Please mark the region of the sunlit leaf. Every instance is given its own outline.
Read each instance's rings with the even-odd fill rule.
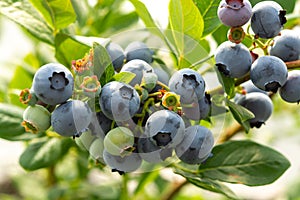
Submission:
[[[16,1],[6,0],[1,0],[0,3],[0,13],[4,15],[26,29],[27,31],[40,40],[50,44],[54,44],[53,30],[42,17],[27,0]]]

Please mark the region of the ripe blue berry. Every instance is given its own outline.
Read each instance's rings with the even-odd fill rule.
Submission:
[[[130,72],[135,74],[135,76],[131,81],[129,84],[134,87],[136,84],[140,85],[142,81],[145,72],[146,73],[151,73],[153,72],[153,68],[146,62],[142,60],[138,59],[134,59],[125,64],[122,68],[120,72]]]
[[[102,138],[106,135],[111,128],[112,120],[108,118],[100,111],[101,112],[93,113],[93,114],[91,122],[89,125],[89,128],[92,132],[92,134]]]
[[[143,60],[148,63],[150,63],[153,61],[152,54],[153,56],[153,51],[149,49],[147,45],[144,43],[139,41],[135,41],[135,42],[130,43],[125,49],[126,60],[127,62],[135,59],[139,59]]]
[[[218,47],[215,54],[215,58],[217,69],[226,76],[234,78],[240,78],[247,74],[249,71],[251,67],[252,61],[252,57],[247,47],[241,43],[240,44],[236,44],[229,41],[225,41]]]
[[[158,81],[159,81],[167,85],[169,81],[170,77],[168,73],[166,71],[159,67],[153,67],[154,72],[158,77]]]
[[[192,120],[199,120],[204,119],[208,117],[210,113],[211,107],[210,95],[208,94],[206,94],[204,98],[201,99],[197,102],[192,104],[191,106],[187,107],[182,106],[182,112],[183,112],[185,117]]]
[[[33,79],[33,83],[32,87],[37,97],[43,102],[50,105],[55,105],[66,102],[72,95],[73,91],[73,81],[74,83],[73,77],[70,71],[64,66],[58,63],[49,63],[39,68],[35,74]]]
[[[249,1],[247,0],[222,0],[219,5],[218,10],[218,16],[220,20],[224,25],[232,27],[236,27],[241,26],[245,24],[250,20],[252,13],[252,7]]]
[[[194,102],[196,102],[200,99],[204,97],[205,86],[205,82],[202,76],[196,71],[191,69],[186,68],[175,72],[172,76],[169,81],[169,86],[171,91],[176,93],[176,94],[180,95],[180,102],[183,104],[190,104]]]
[[[286,19],[285,17],[286,11],[282,9],[282,8],[279,4],[274,1],[263,1],[258,3],[253,7],[252,11],[253,13],[251,19],[251,27],[256,36],[263,38],[272,38],[278,35],[282,29],[287,20]]]
[[[287,102],[293,103],[297,102],[298,104],[300,100],[300,71],[298,70],[293,70],[288,73],[288,77],[286,83],[280,88],[279,93],[282,99]]]
[[[189,127],[185,129],[185,136],[183,140],[180,144],[175,147],[175,152],[179,159],[184,162],[190,164],[199,164],[206,160],[211,154],[211,151],[213,147],[214,143],[214,139],[213,135],[211,131],[205,127],[199,125],[195,125]]]
[[[147,138],[147,136],[141,136],[138,140],[137,149],[138,147],[138,152],[141,158],[146,161],[150,163],[158,163],[162,162],[167,158],[172,156],[173,149],[171,148],[163,148],[158,146],[152,142],[150,138]]]
[[[250,73],[250,77],[254,85],[262,90],[276,92],[280,86],[281,87],[286,82],[288,74],[288,71],[286,65],[281,59],[274,56],[262,56],[255,60],[251,67]]]
[[[103,156],[104,161],[112,170],[112,172],[117,172],[121,175],[127,172],[133,172],[135,171],[141,166],[142,160],[138,154],[137,153],[133,153],[129,155],[123,157],[119,156],[115,156],[109,153],[105,150],[104,149]]]
[[[88,104],[79,100],[70,100],[65,103],[58,106],[53,112],[51,118],[51,124],[54,130],[54,131],[63,136],[80,136],[82,132],[86,131],[91,121],[92,117],[92,112]]]
[[[269,93],[265,91],[260,89],[254,85],[252,81],[250,80],[247,81],[241,84],[241,86],[245,91],[247,93],[256,92],[260,92],[267,95]]]
[[[116,71],[120,71],[124,63],[125,59],[124,51],[123,50],[121,46],[116,43],[112,42],[110,42],[106,47],[106,49],[111,59],[112,63],[113,66]]]
[[[271,46],[269,51],[271,56],[272,55],[278,57],[284,61],[287,62],[287,61],[291,61],[298,60],[300,55],[300,37],[298,33],[292,30],[282,30],[280,36],[274,37],[274,44]]]
[[[129,120],[138,110],[140,105],[140,99],[138,94],[136,90],[131,86],[121,82],[113,81],[104,85],[101,92],[99,100],[101,110],[105,116],[112,120],[114,120],[120,122]]]
[[[270,98],[266,95],[262,93],[258,92],[253,92],[242,96],[237,100],[237,104],[238,104],[244,107],[253,113],[255,117],[253,118],[248,120],[249,122],[251,127],[255,127],[260,128],[262,124],[264,124],[268,119],[271,115],[273,111],[273,104]]]
[[[184,122],[180,116],[174,112],[173,111],[165,110],[159,110],[150,115],[146,122],[145,129],[145,135],[150,138],[153,143],[157,146],[162,146],[173,147],[179,143],[180,143],[184,136],[184,130],[185,126]]]

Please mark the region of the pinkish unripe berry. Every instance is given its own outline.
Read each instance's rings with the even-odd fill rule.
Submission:
[[[250,19],[252,15],[252,7],[249,1],[247,0],[222,0],[219,5],[217,14],[220,20],[224,25],[232,27],[237,27],[242,26],[247,23]]]

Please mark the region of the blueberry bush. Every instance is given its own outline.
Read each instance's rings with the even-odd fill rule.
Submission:
[[[23,59],[20,64],[10,63],[8,67],[14,68],[14,75],[7,81],[3,81],[0,92],[0,139],[23,142],[26,147],[19,159],[19,165],[29,173],[16,181],[15,192],[0,196],[10,199],[195,199],[201,198],[201,191],[206,190],[228,199],[241,199],[231,188],[229,184],[240,184],[248,186],[259,186],[271,184],[281,177],[290,166],[290,161],[272,145],[263,143],[255,139],[255,135],[264,133],[261,129],[270,122],[272,115],[280,114],[283,104],[295,109],[300,100],[300,59],[299,14],[295,13],[296,0],[283,1],[237,0],[168,0],[168,25],[164,27],[152,17],[148,7],[140,0],[93,1],[83,0],[1,0],[0,5],[1,18],[6,18],[18,24],[36,48]],[[181,193],[181,189],[192,185],[201,188],[196,196]],[[29,188],[37,187],[41,192],[31,193],[21,192]],[[165,178],[170,171],[180,180]],[[159,6],[159,2],[152,1],[153,6]]]

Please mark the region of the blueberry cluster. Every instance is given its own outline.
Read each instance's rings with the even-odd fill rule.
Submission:
[[[294,61],[300,59],[300,37],[298,33],[292,30],[282,30],[284,25],[287,21],[285,17],[286,11],[277,3],[273,1],[263,1],[255,4],[253,8],[248,0],[222,0],[219,5],[218,10],[218,17],[223,24],[231,28],[228,34],[228,40],[219,45],[215,53],[216,70],[226,77],[234,79],[246,79],[249,77],[251,79],[241,84],[242,94],[236,95],[235,102],[244,107],[253,113],[255,117],[249,120],[250,126],[259,128],[272,114],[273,106],[272,102],[268,96],[275,93],[279,90],[279,93],[283,100],[292,103],[300,101],[300,88],[298,82],[300,74],[298,70],[292,70],[289,72],[285,62]],[[253,41],[252,47],[248,48],[242,43],[245,36],[249,38]],[[262,48],[265,54],[260,56],[252,51],[258,47]],[[249,22],[246,34],[242,26]],[[250,28],[253,32],[254,36],[249,32]]]
[[[21,92],[20,97],[21,102],[28,104],[23,116],[23,125],[27,131],[38,133],[50,129],[64,137],[73,137],[78,146],[88,151],[91,157],[111,169],[121,174],[141,169],[143,163],[158,164],[164,164],[177,159],[186,164],[197,165],[202,163],[212,156],[211,152],[214,145],[214,136],[211,130],[201,125],[204,120],[210,121],[213,105],[211,95],[215,94],[206,90],[206,82],[199,72],[191,68],[178,69],[171,76],[161,68],[155,60],[155,52],[144,42],[136,41],[128,44],[124,50],[119,44],[111,42],[102,49],[110,60],[113,76],[102,80],[100,70],[105,74],[107,66],[101,66],[95,64],[96,55],[93,47],[83,58],[72,61],[71,71],[66,67],[58,63],[50,63],[40,67],[34,75],[32,87]],[[215,52],[215,64],[217,72],[226,78],[234,81],[250,79],[234,89],[241,92],[234,99],[235,103],[253,113],[254,117],[247,120],[251,128],[258,128],[268,120],[273,110],[273,104],[270,95],[278,92],[284,101],[291,102],[300,102],[300,72],[296,70],[289,71],[285,63],[299,59],[300,51],[300,37],[290,30],[281,31],[286,20],[284,16],[285,12],[280,5],[272,1],[266,1],[256,4],[253,8],[248,0],[222,0],[218,9],[218,14],[220,21],[231,28],[228,34],[228,40],[219,45]],[[266,39],[270,39],[263,46],[265,55],[259,56],[252,51]],[[253,41],[253,47],[248,48],[243,42],[244,37],[250,37]],[[245,33],[242,26],[249,22],[254,34]],[[101,67],[105,69],[96,69]]]
[[[175,158],[187,164],[200,164],[212,155],[211,151],[214,144],[214,138],[212,133],[208,128],[198,125],[191,125],[190,120],[203,120],[209,118],[211,107],[210,95],[205,92],[205,80],[197,71],[187,68],[176,71],[171,77],[161,68],[154,67],[153,58],[154,51],[142,42],[132,42],[123,50],[121,46],[116,43],[111,42],[103,49],[108,54],[116,75],[129,73],[135,76],[125,81],[112,79],[101,85],[100,78],[95,75],[94,56],[95,56],[93,48],[82,58],[72,62],[73,73],[66,67],[57,63],[49,63],[39,68],[34,77],[32,88],[23,90],[20,96],[21,102],[29,104],[24,113],[24,126],[29,131],[36,133],[45,131],[51,127],[53,131],[64,137],[73,137],[78,145],[89,152],[91,157],[101,163],[122,174],[126,172],[132,172],[140,169],[143,162],[156,164],[166,162]]]

